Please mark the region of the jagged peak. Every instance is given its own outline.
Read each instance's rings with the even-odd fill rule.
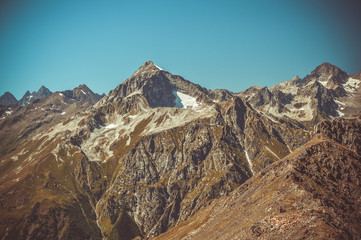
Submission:
[[[14,96],[11,92],[7,91],[1,96]]]
[[[293,77],[291,81],[299,81],[300,79],[298,75],[297,75]]]
[[[8,105],[17,104],[18,102],[18,101],[13,94],[7,91],[8,92],[6,92],[1,96],[0,97],[0,105]]]
[[[95,94],[94,93],[86,84],[80,84],[77,88],[76,86],[73,90],[72,89],[73,93],[78,94],[78,93],[80,94],[81,93],[85,95],[89,93],[91,94]]]
[[[23,98],[26,97],[30,96],[31,94],[29,90],[27,90],[23,96]]]
[[[78,87],[74,88],[74,90],[77,89],[90,90],[88,86],[85,84],[80,84]]]
[[[38,94],[42,94],[49,95],[52,93],[48,88],[43,85],[42,85],[37,92]]]
[[[327,62],[325,62],[315,68],[311,73],[311,75],[318,75],[318,76],[325,73],[338,74],[336,73],[342,72],[343,74],[343,71],[338,67]]]
[[[145,72],[152,72],[159,71],[163,71],[163,69],[158,66],[151,61],[148,61],[144,63],[135,73],[135,74],[139,74],[139,73],[141,74]]]

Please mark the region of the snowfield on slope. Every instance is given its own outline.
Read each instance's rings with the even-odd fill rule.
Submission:
[[[344,89],[348,92],[351,93],[353,93],[357,91],[357,87],[360,82],[360,80],[351,78],[348,78],[347,82],[343,85]]]
[[[178,108],[188,108],[196,109],[199,105],[194,97],[192,97],[186,94],[182,93],[178,91],[174,91],[173,93],[176,98],[175,103],[175,107]]]
[[[140,134],[141,136],[145,136],[186,124],[186,123],[196,120],[194,119],[208,118],[214,115],[215,111],[213,107],[207,107],[196,111],[192,109],[162,108],[150,109],[147,111],[142,111],[136,114],[118,115],[113,121],[109,121],[108,125],[94,130],[86,140],[81,144],[81,148],[85,154],[86,154],[90,161],[105,161],[113,156],[113,152],[110,148],[114,143],[119,141],[122,139],[126,139],[125,147],[131,145],[132,139],[132,135],[138,125],[147,122]]]

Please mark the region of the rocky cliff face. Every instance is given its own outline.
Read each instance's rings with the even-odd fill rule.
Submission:
[[[358,233],[361,229],[359,212],[354,210],[360,208],[360,187],[359,183],[361,164],[361,157],[349,149],[321,135],[316,135],[313,140],[278,162],[261,171],[229,195],[220,199],[213,201],[211,205],[203,209],[185,222],[155,239],[282,239],[358,239]]]
[[[298,154],[298,148],[310,140],[310,129],[304,121],[271,113],[267,109],[272,106],[285,110],[298,96],[280,89],[256,88],[247,90],[241,97],[227,90],[208,90],[161,69],[151,62],[146,62],[129,78],[96,103],[86,86],[80,86],[72,91],[57,92],[30,104],[0,121],[1,140],[0,167],[0,196],[1,214],[0,236],[6,239],[19,238],[48,238],[117,239],[132,239],[136,237],[153,237],[177,226],[211,204],[214,199],[226,196],[250,179],[254,179],[290,154]],[[333,95],[317,81],[299,90],[302,96],[316,97],[322,95],[309,105],[313,109],[333,107]],[[271,185],[271,180],[267,180],[264,186]],[[301,102],[299,108],[306,108]],[[295,77],[294,82],[301,81]]]
[[[354,151],[361,156],[361,115],[349,119],[341,118],[330,121],[324,121],[315,126],[314,133],[320,133],[333,140],[345,146]]]

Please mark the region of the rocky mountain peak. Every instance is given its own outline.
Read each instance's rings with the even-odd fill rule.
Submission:
[[[21,106],[25,106],[31,102],[35,101],[35,100],[43,98],[53,93],[49,90],[49,89],[42,85],[36,93],[35,91],[31,93],[28,90],[25,94],[19,101],[19,105]]]
[[[19,100],[19,105],[22,106],[26,106],[29,102],[29,98],[31,94],[30,95],[30,91],[26,91],[26,92],[23,97]]]
[[[89,102],[92,105],[99,101],[99,100],[102,96],[93,92],[87,85],[83,84],[75,88],[71,91],[70,90],[63,92],[66,96],[70,98],[76,99],[80,102],[78,103],[81,104],[85,102]]]
[[[126,99],[128,102],[130,97],[133,99],[131,105],[138,106],[137,102],[139,101],[152,108],[162,107],[191,108],[196,108],[201,103],[208,105],[231,98],[232,93],[228,91],[222,90],[211,91],[187,80],[178,75],[174,75],[160,68],[151,61],[148,61],[143,64],[132,76],[127,79],[115,89],[110,92],[99,104],[118,103]]]
[[[72,90],[75,91],[77,89],[81,90],[86,91],[90,90],[88,86],[86,84],[82,84],[77,87]]]
[[[154,72],[162,71],[164,69],[162,69],[156,65],[151,61],[148,61],[144,63],[134,74],[134,75],[137,74],[151,73]]]
[[[310,76],[313,77],[317,78],[319,82],[324,82],[324,85],[332,85],[330,86],[343,84],[347,81],[348,77],[347,73],[346,73],[336,66],[333,65],[329,63],[325,62],[320,65],[314,70],[311,72]]]
[[[342,71],[342,70],[338,68],[338,67],[327,62],[325,62],[320,65],[316,67],[314,71],[319,72],[329,72]]]
[[[0,98],[0,105],[5,105],[3,106],[11,105],[15,105],[19,102],[18,101],[10,92],[5,92]]]
[[[122,101],[122,99],[129,97],[133,98],[136,94],[145,97],[150,107],[169,107],[174,106],[174,102],[175,98],[173,92],[176,88],[171,82],[169,78],[166,74],[167,72],[162,70],[158,67],[151,61],[148,61],[143,64],[132,76],[127,79],[115,89],[109,93],[109,95],[103,101],[117,102]]]
[[[50,95],[52,92],[47,88],[43,85],[42,85],[38,91],[37,93],[39,94],[43,94]]]
[[[143,64],[134,74],[112,91],[109,94],[102,102],[120,102],[129,97],[137,99],[143,103],[144,99],[151,108],[162,107],[172,107],[187,108],[189,105],[189,101],[194,102],[197,106],[196,101],[208,103],[208,102],[212,102],[206,94],[208,90],[186,80],[180,76],[174,75],[160,68],[151,61],[148,61]],[[222,98],[221,93],[215,91],[214,98]],[[186,104],[182,103],[182,97],[186,98]],[[136,106],[138,102],[132,100],[132,104]]]
[[[297,76],[293,77],[291,81],[299,81],[300,79],[298,75],[295,75]]]

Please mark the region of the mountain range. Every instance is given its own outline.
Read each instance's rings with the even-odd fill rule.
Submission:
[[[14,105],[25,106],[34,101],[40,99],[44,98],[52,94],[50,90],[44,86],[41,86],[37,92],[30,93],[30,91],[26,91],[24,95],[19,101],[9,92],[5,92],[0,98],[0,105],[7,106]],[[76,99],[82,101],[82,102],[87,101],[91,104],[93,104],[99,100],[99,99],[105,95],[100,95],[91,91],[85,84],[84,84],[72,90],[61,91],[58,93],[66,94],[70,98]]]
[[[360,201],[360,121],[361,73],[349,75],[334,65],[323,63],[303,79],[297,77],[270,87],[252,87],[240,93],[220,89],[210,90],[163,70],[150,61],[145,63],[130,77],[105,96],[96,95],[84,84],[73,90],[52,93],[44,87],[15,104],[14,97],[8,92],[1,97],[0,118],[0,233],[1,239],[132,239],[136,238],[185,239],[357,239],[361,228]]]

